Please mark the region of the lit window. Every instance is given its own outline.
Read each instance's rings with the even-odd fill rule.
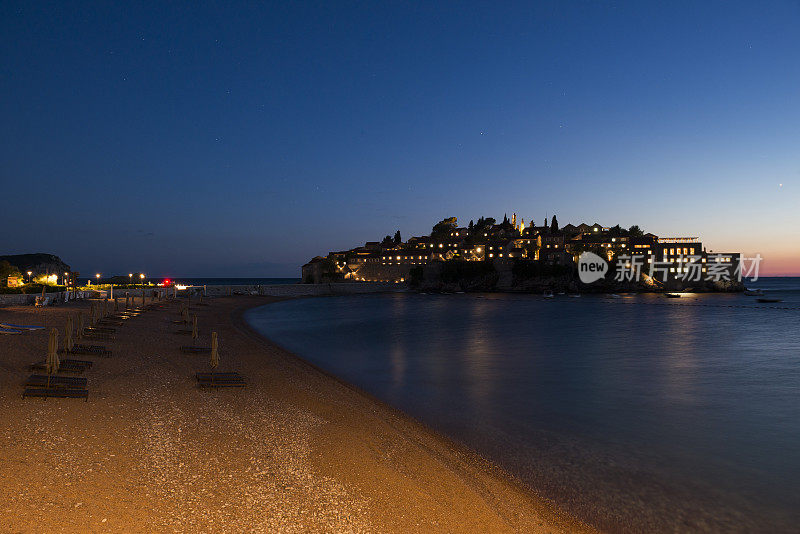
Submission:
[[[443,244],[440,243],[439,246],[439,248],[443,248]]]
[[[396,259],[399,260],[400,260],[400,256],[397,256]]]
[[[489,256],[491,258],[494,256],[493,253],[490,253]]]

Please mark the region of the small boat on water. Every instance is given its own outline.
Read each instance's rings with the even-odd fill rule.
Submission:
[[[543,294],[543,297],[547,299],[551,299],[554,298],[554,295],[552,291],[550,290],[545,290]]]
[[[764,292],[760,289],[747,289],[744,291],[744,295],[749,296],[763,296]]]
[[[570,294],[569,297],[574,298],[579,298],[582,296],[579,294]]]
[[[680,298],[681,296],[680,294],[674,293],[667,293],[664,295],[668,298]]]
[[[777,303],[782,302],[782,299],[774,298],[759,298],[758,297],[757,302],[764,303]]]

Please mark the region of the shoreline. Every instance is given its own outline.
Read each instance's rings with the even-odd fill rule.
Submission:
[[[260,342],[292,358],[310,372],[319,374],[376,407],[394,428],[410,437],[433,453],[433,447],[422,442],[430,441],[442,449],[437,456],[441,461],[448,463],[457,462],[457,468],[473,471],[472,477],[477,475],[497,478],[499,483],[508,485],[516,492],[520,492],[535,503],[533,507],[540,513],[557,523],[567,523],[567,532],[597,532],[593,527],[559,509],[557,504],[546,498],[538,495],[536,491],[511,473],[467,446],[444,435],[407,413],[388,404],[374,395],[314,364],[282,346],[255,330],[243,317],[248,310],[282,301],[308,297],[287,297],[273,299],[268,303],[236,309],[232,314],[234,326],[241,329],[243,334],[251,336]],[[456,458],[446,458],[452,454]]]
[[[243,319],[245,310],[284,299],[261,296],[215,297],[207,308],[194,307],[201,325],[201,343],[207,344],[210,328],[220,332],[221,370],[238,370],[247,377],[248,387],[242,390],[198,390],[192,372],[208,368],[204,357],[182,355],[176,348],[187,339],[173,334],[178,304],[165,301],[165,308],[129,320],[108,345],[115,352],[111,359],[97,359],[88,372],[89,401],[21,399],[27,364],[43,358],[47,334],[39,331],[0,339],[4,346],[0,369],[0,403],[6,415],[0,426],[0,497],[4,502],[0,530],[35,531],[51,529],[107,531],[197,530],[238,532],[246,530],[304,531],[595,532],[592,528],[566,514],[489,461],[442,436],[408,416],[278,346],[254,331]],[[2,308],[0,319],[34,325],[38,318],[61,329],[67,313],[88,308],[88,302],[77,302],[43,311],[25,307]]]

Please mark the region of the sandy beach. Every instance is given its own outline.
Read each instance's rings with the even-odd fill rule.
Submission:
[[[561,512],[490,463],[359,390],[328,375],[257,335],[240,319],[243,310],[275,300],[267,297],[229,297],[210,300],[211,306],[191,306],[198,317],[202,345],[208,345],[212,328],[220,334],[220,371],[235,370],[247,376],[248,387],[213,390],[197,388],[194,372],[210,370],[207,356],[181,354],[179,346],[190,342],[189,336],[176,335],[179,304],[171,302],[129,320],[104,344],[114,352],[111,358],[76,357],[96,362],[84,375],[88,380],[89,400],[25,398],[21,396],[29,365],[46,357],[47,333],[43,331],[0,337],[0,529],[4,532],[163,532],[168,531],[247,532],[591,532],[590,528]],[[62,334],[67,314],[89,309],[88,301],[44,309],[17,307],[0,309],[0,322],[57,326]]]

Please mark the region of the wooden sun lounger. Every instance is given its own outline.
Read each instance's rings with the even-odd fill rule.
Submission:
[[[77,374],[81,374],[87,367],[83,365],[79,364],[67,363],[62,362],[59,366],[58,373]],[[39,362],[31,365],[30,369],[34,371],[42,371],[46,370],[46,362]]]
[[[116,329],[114,328],[99,326],[101,327],[85,327],[84,330],[85,333],[89,332],[94,333],[112,334],[116,332]]]
[[[175,331],[174,330],[174,334],[179,335],[190,335],[192,334],[192,330],[190,329],[183,329]]]
[[[209,354],[211,351],[211,347],[181,346],[180,348],[181,352],[191,354]]]
[[[61,359],[60,362],[61,365],[66,365],[83,366],[84,368],[88,368],[92,366],[94,362],[89,360],[70,359],[69,358],[65,359]]]
[[[240,373],[232,371],[223,371],[219,372],[197,372],[195,376],[199,380],[209,379],[213,376],[216,380],[217,377],[226,377],[230,378],[233,377],[239,378],[243,380],[244,378]]]
[[[85,332],[83,337],[87,339],[93,339],[105,341],[112,341],[114,337],[109,334],[96,332]]]
[[[86,389],[52,388],[29,387],[24,389],[23,398],[28,397],[38,397],[71,398],[83,398],[88,401],[88,392]]]
[[[86,389],[87,379],[79,377],[66,377],[55,375],[51,375],[49,378],[50,387],[56,387],[76,389]],[[46,387],[48,383],[48,375],[32,374],[28,379],[25,385],[27,387]]]
[[[122,321],[106,319],[102,319],[98,321],[98,324],[106,326],[112,326],[119,327],[123,326],[124,323]]]
[[[107,349],[103,346],[97,345],[88,345],[76,344],[69,353],[73,354],[90,355],[94,355],[104,357],[109,357],[112,355],[112,351]]]
[[[246,382],[243,376],[236,372],[224,372],[204,373],[198,372],[196,375],[199,387],[246,387]]]

